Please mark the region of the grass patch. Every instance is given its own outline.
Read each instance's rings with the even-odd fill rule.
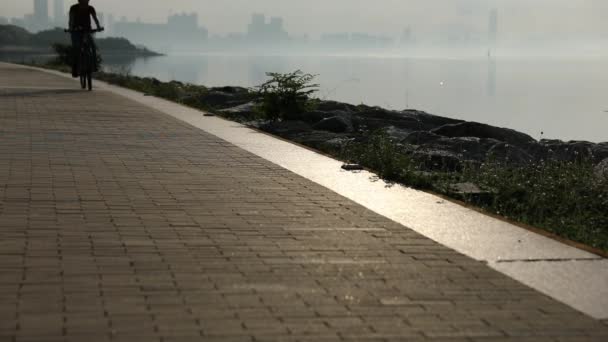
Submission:
[[[449,186],[456,183],[471,183],[490,194],[481,202],[477,196],[466,196],[458,198],[492,213],[526,224],[543,229],[565,238],[580,242],[608,252],[608,174],[599,174],[590,160],[582,159],[572,162],[549,160],[522,166],[505,165],[491,160],[481,164],[468,164],[461,170],[446,172],[424,172],[422,166],[424,162],[408,154],[383,131],[377,131],[364,141],[352,142],[341,154],[342,158],[366,167],[376,172],[385,179],[423,190],[432,190],[444,195],[455,197]]]

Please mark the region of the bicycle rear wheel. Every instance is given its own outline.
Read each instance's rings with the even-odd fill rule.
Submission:
[[[87,74],[88,90],[91,91],[92,91],[92,72],[88,72]]]

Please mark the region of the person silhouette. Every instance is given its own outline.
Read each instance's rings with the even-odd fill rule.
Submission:
[[[72,49],[73,53],[72,76],[74,77],[78,77],[78,54],[84,35],[88,31],[92,30],[91,17],[94,21],[98,30],[104,29],[101,27],[94,7],[89,5],[90,0],[78,0],[78,3],[70,7],[69,14],[69,29],[71,33]],[[96,47],[93,42],[93,55],[96,56]],[[95,64],[95,69],[98,67]]]

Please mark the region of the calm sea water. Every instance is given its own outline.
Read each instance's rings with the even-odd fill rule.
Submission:
[[[440,115],[515,129],[529,134],[536,138],[556,138],[566,140],[608,141],[608,61],[600,59],[563,60],[555,59],[495,59],[487,58],[454,60],[446,59],[411,59],[400,57],[374,56],[299,56],[177,55],[133,60],[106,60],[106,69],[128,71],[135,75],[156,77],[161,80],[176,80],[210,86],[233,85],[251,87],[266,81],[266,72],[290,72],[298,69],[318,76],[316,81],[321,85],[318,97],[356,104],[363,103],[393,109],[417,109]]]

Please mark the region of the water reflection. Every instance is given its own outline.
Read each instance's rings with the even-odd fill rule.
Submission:
[[[494,97],[496,94],[496,88],[497,78],[496,80],[497,67],[495,58],[491,56],[488,56],[488,63],[487,61],[488,67],[487,77],[486,90],[486,94],[490,97]]]
[[[128,69],[134,75],[155,77],[163,81],[176,80],[213,86],[231,85],[253,87],[265,81],[267,72],[289,72],[299,69],[307,73],[320,75],[316,80],[321,86],[318,97],[357,104],[363,103],[397,109],[408,107],[446,116],[516,129],[538,138],[540,130],[545,132],[545,137],[577,140],[608,141],[608,115],[603,112],[608,106],[605,94],[608,89],[608,60],[510,60],[484,56],[477,59],[461,60],[406,59],[399,57],[323,56],[251,56],[191,55],[144,58],[105,58],[105,64],[108,69]],[[27,56],[0,56],[4,60],[27,60]]]

